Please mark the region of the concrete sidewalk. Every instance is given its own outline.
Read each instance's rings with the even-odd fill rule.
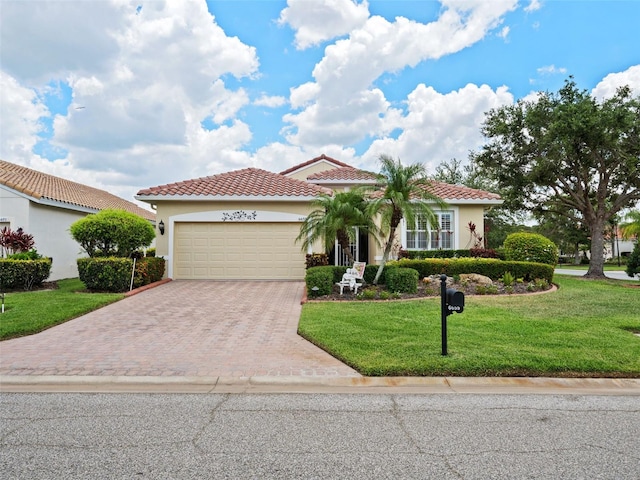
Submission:
[[[618,280],[624,280],[632,282],[640,282],[640,278],[636,277],[636,278],[629,277],[623,269],[619,271],[605,271],[605,277]],[[563,269],[555,269],[553,274],[576,276],[583,276],[586,274],[586,270],[574,269]]]
[[[441,394],[445,393],[486,394],[602,395],[623,395],[640,396],[640,379],[573,378],[523,377],[330,377],[291,376],[221,377],[179,377],[93,376],[12,376],[0,376],[0,392],[88,392],[111,393],[121,392],[152,393],[328,393]]]

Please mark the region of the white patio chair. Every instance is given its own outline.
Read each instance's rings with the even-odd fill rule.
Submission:
[[[347,269],[340,282],[335,283],[340,289],[340,295],[342,295],[345,287],[348,287],[355,294],[357,294],[358,290],[364,283],[363,277],[366,265],[366,262],[354,262],[353,267]]]

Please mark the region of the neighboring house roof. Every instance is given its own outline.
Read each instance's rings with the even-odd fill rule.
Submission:
[[[257,168],[247,168],[225,173],[148,188],[139,191],[136,198],[143,201],[149,201],[157,199],[188,200],[246,199],[306,200],[315,197],[321,193],[332,194],[332,190]]]
[[[343,167],[354,168],[349,165],[323,154],[318,157],[314,158],[310,160],[297,165],[291,167],[281,172],[280,171],[280,175],[288,175],[296,171],[301,170],[310,166],[317,163],[322,162],[326,163],[331,164],[335,167]]]
[[[138,215],[150,221],[155,221],[155,214],[131,202],[105,191],[41,172],[8,162],[0,160],[0,184],[28,197],[36,203],[92,213],[106,209],[122,209]]]

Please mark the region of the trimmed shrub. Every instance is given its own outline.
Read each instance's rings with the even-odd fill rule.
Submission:
[[[504,242],[504,247],[506,260],[543,263],[556,266],[558,259],[558,248],[552,241],[540,234],[520,232],[508,235]]]
[[[138,249],[150,245],[155,236],[155,231],[150,222],[139,216],[124,210],[106,209],[95,214],[91,214],[73,223],[70,228],[72,238],[80,244],[90,257],[128,257]]]
[[[626,270],[625,270],[628,276],[633,277],[640,274],[640,240],[635,246],[630,256],[628,257]]]
[[[330,266],[319,266],[310,268],[306,271],[305,280],[308,296],[313,297],[331,294],[333,290],[334,268]],[[317,291],[312,289],[317,286]],[[342,267],[346,270],[346,267]]]
[[[82,258],[77,261],[80,280],[84,283],[87,289],[92,291],[123,292],[130,290],[133,265],[132,259],[114,257]],[[147,257],[136,260],[133,285],[136,288],[161,280],[164,274],[165,266],[165,259],[158,257]]]
[[[161,280],[164,276],[165,264],[165,259],[158,257],[147,257],[136,260],[135,272],[133,286],[136,288]]]
[[[553,277],[554,267],[547,264],[528,262],[506,261],[495,259],[469,258],[461,258],[457,259],[435,259],[413,260],[404,259],[387,263],[387,268],[400,267],[418,270],[420,278],[436,275],[445,274],[449,276],[472,273],[482,274],[494,280],[500,280],[506,272],[510,272],[515,278],[522,278],[529,281],[539,278],[545,279],[551,284]]]
[[[406,258],[411,259],[440,258],[460,258],[472,256],[470,250],[463,249],[461,250],[407,250],[401,249],[398,255],[400,259]]]
[[[129,290],[133,265],[133,260],[127,258],[105,257],[106,258],[82,258],[77,260],[79,275],[80,280],[84,283],[88,290],[95,291],[118,292],[123,292]]]
[[[11,258],[9,259],[0,259],[0,286],[3,289],[13,289],[22,288],[26,290],[31,290],[34,286],[39,286],[49,277],[52,263],[52,259],[48,258],[43,258],[32,260],[24,260]]]
[[[43,258],[35,249],[34,249],[27,251],[8,255],[7,258],[17,260],[37,260]]]
[[[470,251],[471,256],[477,258],[499,258],[497,253],[496,250],[492,249],[476,248],[471,248]]]
[[[386,274],[386,288],[392,292],[409,293],[416,293],[419,277],[419,273],[417,270],[410,268],[390,268]]]
[[[151,247],[151,248],[146,249],[145,254],[146,257],[155,257],[156,255],[156,249],[155,247]]]
[[[311,254],[306,254],[306,268],[308,269],[317,266],[328,266],[328,255],[325,253],[315,253]]]

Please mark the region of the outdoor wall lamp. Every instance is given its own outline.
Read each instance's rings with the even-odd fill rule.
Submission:
[[[165,225],[162,219],[158,225],[159,230],[161,235],[164,235],[165,229]]]

